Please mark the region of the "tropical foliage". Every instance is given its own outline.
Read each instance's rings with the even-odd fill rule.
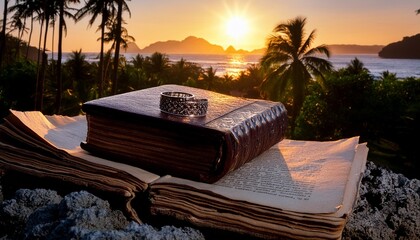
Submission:
[[[90,0],[84,2],[84,6],[78,10],[70,7],[71,4],[80,3],[80,0],[43,0],[39,1],[29,0],[16,0],[14,5],[8,7],[10,1],[4,1],[4,9],[0,42],[1,53],[0,66],[7,63],[6,59],[6,28],[8,17],[8,13],[12,13],[10,24],[12,28],[11,31],[17,31],[18,40],[21,40],[23,36],[27,31],[26,20],[29,19],[31,24],[30,31],[28,38],[30,44],[32,36],[33,22],[37,21],[41,27],[38,43],[39,52],[37,58],[37,77],[35,99],[35,109],[40,110],[44,109],[43,105],[45,89],[46,73],[48,61],[46,53],[47,48],[46,44],[49,37],[49,29],[53,27],[53,33],[52,37],[54,41],[55,26],[58,18],[58,58],[56,62],[54,77],[56,81],[56,91],[55,106],[56,112],[60,112],[63,89],[62,76],[62,43],[63,35],[66,31],[66,26],[65,17],[72,19],[76,21],[88,15],[92,15],[88,25],[93,25],[97,17],[101,15],[101,21],[99,28],[101,31],[101,45],[98,80],[99,96],[102,96],[103,90],[102,86],[104,81],[104,57],[105,29],[109,28],[111,33],[108,36],[108,40],[113,42],[114,60],[111,75],[113,92],[116,93],[117,89],[117,82],[120,48],[126,46],[128,40],[134,39],[127,32],[123,26],[123,12],[131,13],[125,0],[103,0],[97,1]],[[50,49],[54,52],[54,44]]]
[[[403,79],[397,79],[394,73],[383,72],[381,78],[375,79],[358,59],[354,59],[348,66],[326,76],[323,88],[319,83],[313,83],[310,87],[309,95],[305,99],[301,113],[298,118],[294,137],[298,139],[323,140],[333,140],[346,137],[361,136],[361,142],[367,141],[370,149],[369,158],[406,175],[412,177],[420,177],[417,170],[420,166],[419,155],[416,144],[412,139],[416,139],[420,132],[420,79],[409,78]]]
[[[325,54],[328,58],[330,54],[327,47],[323,45],[312,48],[310,47],[315,38],[315,29],[305,39],[305,29],[306,19],[298,17],[285,23],[281,23],[275,27],[272,35],[268,40],[267,49],[265,54],[261,60],[261,64],[268,72],[262,86],[263,91],[265,91],[270,99],[275,100],[281,100],[288,103],[287,98],[288,94],[292,95],[290,107],[292,132],[294,128],[294,122],[300,111],[307,91],[307,87],[311,80],[323,80],[323,74],[332,71],[332,64],[327,60],[315,55],[318,54]]]

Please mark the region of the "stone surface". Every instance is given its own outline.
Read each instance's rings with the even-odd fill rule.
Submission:
[[[343,233],[343,239],[420,239],[420,182],[417,178],[411,180],[400,174],[396,174],[385,169],[376,166],[369,161],[364,175],[360,189],[360,195]]]
[[[0,206],[0,240],[12,239],[88,239],[92,240],[103,239],[204,239],[203,234],[199,231],[188,227],[178,228],[171,226],[167,226],[157,229],[149,225],[129,222],[120,211],[111,209],[109,203],[85,191],[74,192],[63,197],[59,196],[55,191],[42,189],[30,190],[20,188],[12,199],[4,200]],[[420,239],[420,181],[416,179],[409,179],[404,176],[376,166],[369,161],[361,183],[359,197],[353,212],[350,216],[343,233],[343,239]],[[3,197],[0,193],[0,203]]]
[[[3,201],[0,210],[0,239],[81,239],[85,240],[108,239],[116,240],[135,239],[169,239],[204,239],[203,233],[191,228],[178,228],[170,226],[165,226],[159,230],[149,225],[145,224],[141,225],[135,222],[129,222],[120,210],[111,210],[109,203],[85,191],[75,192],[69,194],[62,198],[54,191],[41,189],[32,190],[24,189],[19,189],[13,199]]]

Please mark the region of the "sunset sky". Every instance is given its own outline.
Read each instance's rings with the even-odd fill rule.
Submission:
[[[316,29],[317,33],[315,45],[324,44],[355,44],[370,45],[379,44],[383,45],[400,40],[405,36],[410,36],[420,33],[420,15],[416,15],[415,10],[420,8],[420,0],[353,0],[349,1],[335,0],[214,0],[203,1],[191,0],[133,0],[128,2],[132,15],[130,19],[127,13],[123,16],[128,24],[124,26],[135,39],[138,46],[142,48],[156,41],[177,40],[182,40],[189,36],[194,36],[203,38],[214,44],[218,44],[225,48],[232,44],[236,49],[250,50],[264,47],[267,36],[271,33],[274,26],[281,22],[300,16],[307,18],[306,32]],[[85,52],[99,52],[99,34],[96,30],[99,23],[99,18],[93,27],[86,27],[89,16],[77,24],[67,19],[68,32],[63,45],[65,51],[69,51],[81,49]],[[36,45],[38,37],[32,37],[32,45]],[[15,0],[11,0],[9,5],[14,4]],[[2,13],[3,2],[0,8]]]

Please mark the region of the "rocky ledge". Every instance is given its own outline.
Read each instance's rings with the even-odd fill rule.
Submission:
[[[181,227],[165,226],[158,229],[152,226],[128,221],[120,211],[111,209],[109,203],[85,191],[74,192],[62,197],[52,190],[40,189],[31,190],[25,189],[20,189],[15,194],[14,198],[2,201],[0,208],[0,239],[4,240],[11,239],[205,239],[204,235],[198,230],[188,227]],[[353,212],[350,216],[343,233],[343,239],[420,239],[420,182],[417,178],[411,180],[400,174],[396,174],[373,164],[369,162],[362,180],[359,197]]]

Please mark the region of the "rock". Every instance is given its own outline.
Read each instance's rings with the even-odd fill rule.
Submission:
[[[56,204],[60,202],[62,198],[55,191],[42,189],[31,190],[25,189],[19,189],[15,194],[14,199],[6,200],[1,203],[0,214],[0,232],[6,234],[12,238],[18,238],[21,234],[30,216],[34,211],[47,205],[52,205]]]
[[[165,226],[160,231],[149,225],[143,224],[141,225],[135,222],[129,222],[120,210],[111,210],[109,203],[85,191],[75,192],[69,194],[62,198],[57,195],[55,191],[38,189],[34,190],[20,189],[16,193],[13,199],[4,201],[1,206],[0,213],[1,222],[0,223],[2,230],[10,229],[10,231],[0,231],[8,235],[2,237],[1,239],[14,239],[18,238],[27,239],[87,239],[85,240],[105,239],[204,239],[203,233],[191,228],[178,228],[170,226]]]
[[[385,169],[375,166],[372,162],[368,162],[366,170],[363,177],[358,200],[350,216],[343,233],[343,239],[420,239],[420,182],[417,178],[411,180],[400,174],[396,174]]]

